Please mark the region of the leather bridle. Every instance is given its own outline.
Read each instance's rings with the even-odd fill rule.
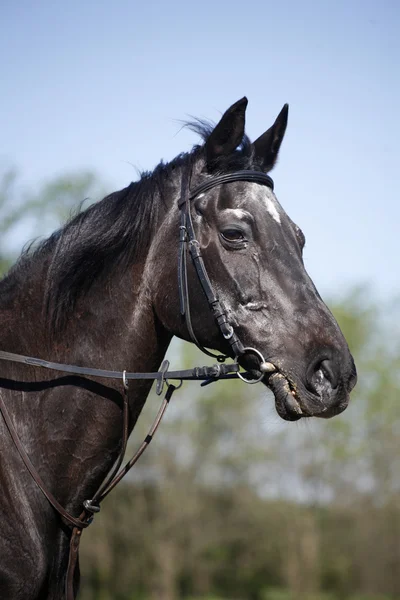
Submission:
[[[48,369],[81,375],[122,380],[124,389],[123,402],[123,420],[121,449],[116,464],[93,498],[84,501],[82,514],[77,518],[66,511],[47,488],[25,450],[16,431],[3,399],[0,394],[0,411],[14,444],[33,480],[53,507],[67,523],[72,526],[69,559],[66,581],[66,600],[74,600],[73,580],[82,531],[93,521],[94,514],[100,511],[100,503],[121,480],[133,466],[150,443],[159,425],[174,391],[179,388],[184,380],[199,380],[204,385],[223,379],[239,378],[248,383],[257,383],[268,373],[275,370],[275,366],[265,361],[263,356],[257,349],[244,347],[229,320],[226,309],[214,290],[207,273],[201,253],[200,246],[195,234],[191,214],[191,201],[201,194],[217,186],[240,181],[257,183],[273,189],[273,180],[264,173],[256,171],[238,171],[221,175],[209,176],[194,189],[190,190],[191,168],[183,172],[180,198],[178,204],[181,216],[180,224],[178,268],[178,283],[181,315],[184,317],[190,338],[204,353],[217,359],[218,365],[169,372],[169,362],[164,360],[159,371],[152,373],[138,373],[105,370],[57,363],[0,350],[0,359]],[[133,457],[121,468],[128,440],[129,420],[127,389],[131,380],[157,380],[156,391],[158,395],[162,394],[165,382],[167,390],[157,415],[147,436]],[[187,257],[188,251],[211,311],[223,337],[230,345],[235,362],[227,365],[221,364],[229,356],[221,354],[217,355],[204,348],[199,342],[193,330],[190,311],[187,269]],[[246,372],[246,376],[239,372],[238,359],[247,353],[255,354],[260,361],[259,370]],[[169,380],[180,380],[179,386],[172,385]]]
[[[228,356],[224,355],[215,355],[204,348],[199,342],[193,330],[191,321],[188,289],[187,268],[187,247],[209,306],[222,335],[230,344],[234,357],[241,357],[246,351],[229,321],[225,307],[215,292],[208,276],[201,253],[200,245],[195,235],[191,213],[191,201],[201,194],[213,188],[224,184],[241,181],[252,182],[266,186],[273,190],[274,186],[273,181],[268,175],[262,172],[245,170],[209,177],[190,192],[190,181],[186,178],[190,177],[190,171],[184,173],[182,178],[181,195],[178,205],[181,213],[180,226],[180,247],[178,263],[178,280],[181,315],[185,317],[187,328],[191,339],[202,352],[215,358],[220,362],[224,362]]]

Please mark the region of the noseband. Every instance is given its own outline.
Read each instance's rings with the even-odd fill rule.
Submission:
[[[52,506],[72,528],[68,566],[66,580],[66,600],[74,600],[74,574],[82,531],[92,522],[94,514],[100,510],[100,503],[121,480],[137,461],[152,440],[174,391],[179,388],[168,382],[171,380],[201,380],[203,385],[222,379],[239,378],[248,383],[256,383],[262,379],[266,373],[275,370],[274,366],[266,362],[260,352],[253,348],[244,347],[229,321],[226,308],[215,292],[207,273],[201,253],[200,246],[195,234],[191,214],[191,201],[201,194],[217,186],[239,181],[256,183],[273,189],[273,181],[267,174],[255,171],[238,171],[222,175],[211,176],[190,191],[190,173],[188,168],[182,175],[181,193],[178,205],[181,214],[180,225],[178,268],[178,281],[180,305],[180,311],[185,320],[190,337],[202,352],[217,359],[218,363],[224,362],[228,356],[224,354],[216,355],[205,349],[199,342],[192,328],[188,290],[187,259],[188,250],[207,301],[222,336],[230,345],[235,362],[227,365],[218,364],[206,367],[196,367],[190,370],[168,371],[169,362],[164,360],[159,371],[155,373],[133,373],[103,370],[58,363],[12,353],[0,350],[0,360],[4,360],[53,370],[81,375],[122,380],[124,389],[123,406],[123,424],[121,452],[113,469],[91,500],[84,500],[84,509],[79,518],[74,517],[62,507],[55,497],[48,490],[25,450],[20,440],[2,397],[0,395],[0,411],[16,448],[27,469],[37,485]],[[127,445],[129,416],[127,391],[130,380],[145,380],[157,380],[156,392],[160,395],[166,382],[168,386],[166,394],[149,433],[133,457],[120,469]],[[238,359],[247,353],[255,354],[260,361],[259,370],[261,374],[255,377],[253,371],[245,376],[239,372]]]

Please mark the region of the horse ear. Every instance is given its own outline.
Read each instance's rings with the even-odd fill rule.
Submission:
[[[247,98],[244,97],[229,108],[224,114],[208,138],[205,146],[207,165],[211,167],[217,159],[222,156],[227,156],[233,152],[239,145],[242,141],[244,135],[245,123],[245,113],[248,102]]]
[[[260,160],[265,171],[268,171],[272,169],[276,162],[281,144],[285,133],[288,119],[288,111],[289,107],[286,103],[282,109],[277,118],[272,126],[253,143],[254,153],[255,157]]]

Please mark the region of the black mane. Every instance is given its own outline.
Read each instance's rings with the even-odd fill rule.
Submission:
[[[157,225],[160,206],[165,205],[164,198],[168,183],[173,184],[177,171],[201,157],[202,146],[195,146],[190,153],[179,155],[169,163],[160,162],[154,171],[142,173],[139,181],[132,183],[122,190],[112,193],[75,216],[47,239],[34,247],[30,246],[22,254],[17,263],[0,284],[4,291],[14,287],[16,277],[19,281],[34,268],[43,264],[43,260],[47,258],[49,262],[45,293],[46,312],[50,327],[54,332],[60,330],[74,309],[77,299],[88,291],[96,280],[118,269],[125,271],[137,260],[145,255]],[[252,168],[252,155],[250,140],[245,135],[242,144],[230,157],[221,159],[215,167],[218,172]],[[205,143],[214,126],[204,121],[196,120],[185,125],[202,137]]]

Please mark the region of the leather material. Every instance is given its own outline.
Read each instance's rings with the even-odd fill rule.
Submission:
[[[3,351],[0,351],[0,360],[7,360],[57,371],[66,372],[74,374],[123,380],[124,376],[126,380],[162,380],[160,379],[169,380],[205,380],[215,375],[215,366],[197,368],[183,370],[169,371],[164,373],[161,371],[150,373],[140,373],[120,371],[114,371],[83,367],[53,362]],[[236,373],[238,369],[234,364],[229,365],[225,365],[220,377],[222,378],[229,373]]]
[[[182,173],[181,193],[178,203],[181,212],[178,263],[178,285],[181,316],[184,316],[190,338],[201,351],[207,355],[216,358],[219,362],[223,362],[229,357],[223,354],[217,355],[204,348],[199,342],[193,330],[190,313],[189,293],[187,281],[187,265],[186,256],[189,251],[198,278],[207,300],[209,307],[224,338],[229,342],[234,356],[239,358],[244,352],[244,347],[229,321],[225,310],[214,290],[206,270],[201,254],[200,245],[196,237],[191,216],[191,201],[199,195],[217,186],[233,182],[242,181],[252,182],[274,189],[273,181],[266,173],[255,171],[237,171],[222,175],[212,176],[190,191],[190,179],[187,172]]]

